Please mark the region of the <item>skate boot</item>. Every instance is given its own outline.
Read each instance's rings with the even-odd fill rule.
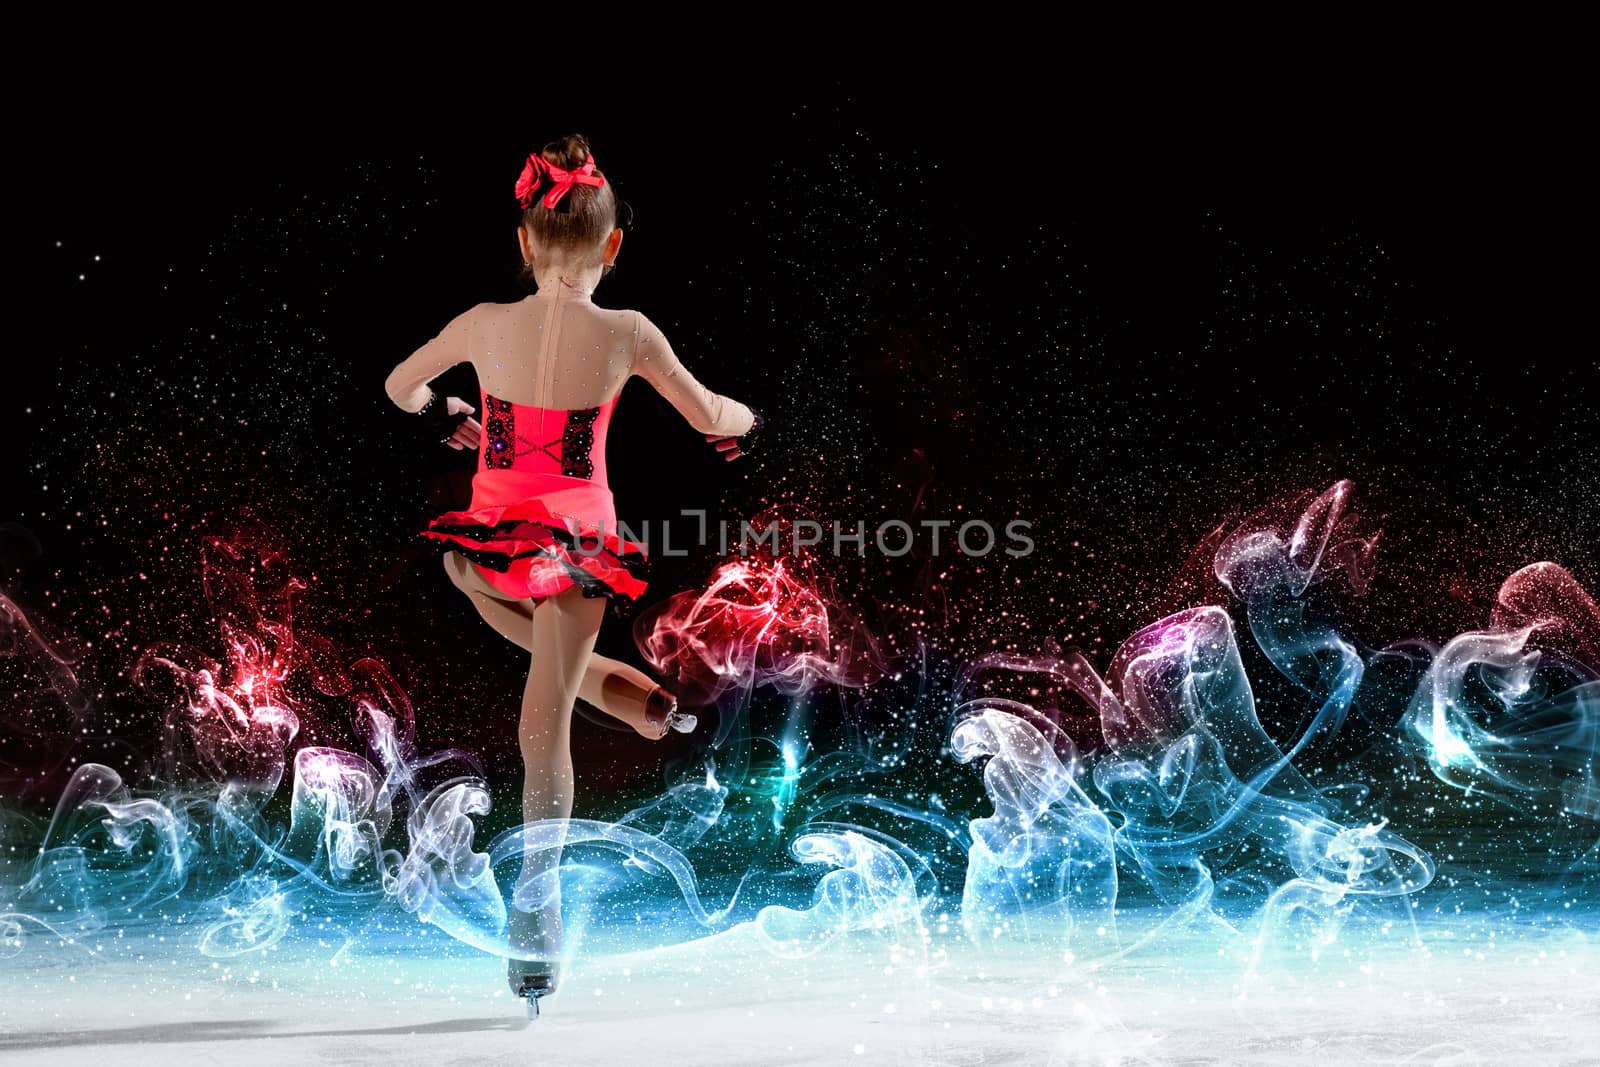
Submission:
[[[657,686],[649,695],[646,702],[646,720],[657,727],[656,739],[664,738],[670,730],[685,733],[691,732],[696,726],[698,721],[697,716],[679,710],[677,698],[663,687]]]
[[[539,1016],[539,1000],[555,991],[557,980],[557,964],[552,951],[549,959],[508,957],[508,983],[513,994],[525,999],[529,1018]],[[539,915],[522,910],[513,905],[509,911],[507,927],[509,943],[513,951],[524,950],[541,943]]]

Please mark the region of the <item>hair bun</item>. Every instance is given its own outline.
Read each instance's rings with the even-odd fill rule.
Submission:
[[[581,134],[574,133],[546,145],[541,152],[547,162],[563,169],[574,169],[582,166],[592,152],[587,138]]]
[[[576,133],[549,142],[535,154],[528,155],[514,189],[522,208],[522,224],[540,249],[573,251],[586,262],[598,262],[602,258],[605,241],[617,226],[618,203],[610,180],[597,166],[585,171],[584,166],[593,156],[588,138]],[[531,260],[521,273],[524,279],[537,285]],[[560,181],[551,176],[549,167],[563,171]],[[545,201],[553,197],[554,203],[548,206]]]

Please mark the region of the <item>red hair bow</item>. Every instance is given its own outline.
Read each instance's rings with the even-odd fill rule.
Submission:
[[[575,169],[567,170],[548,163],[538,152],[529,156],[515,187],[516,196],[525,209],[531,205],[536,191],[542,179],[547,176],[554,184],[542,201],[547,209],[554,209],[561,199],[577,184],[599,187],[605,183],[604,177],[594,173],[595,165],[592,154],[588,155],[583,165]]]

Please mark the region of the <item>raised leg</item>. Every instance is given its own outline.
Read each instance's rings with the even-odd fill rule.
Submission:
[[[578,692],[579,699],[627,725],[646,738],[659,739],[667,733],[666,717],[672,701],[668,691],[640,670],[623,662],[593,653],[589,658]],[[533,604],[527,600],[509,600],[480,577],[469,561],[458,553],[448,551],[443,554],[445,569],[452,582],[467,595],[485,621],[508,640],[529,652],[533,651]]]

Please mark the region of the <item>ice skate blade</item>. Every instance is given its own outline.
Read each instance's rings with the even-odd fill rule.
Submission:
[[[672,732],[688,733],[694,730],[698,721],[697,716],[679,710],[677,698],[660,686],[650,693],[646,703],[646,720],[657,730],[653,737],[658,740],[666,737]]]
[[[526,976],[521,987],[516,994],[526,1001],[527,1018],[533,1019],[540,1017],[539,1001],[553,992],[546,976]]]

